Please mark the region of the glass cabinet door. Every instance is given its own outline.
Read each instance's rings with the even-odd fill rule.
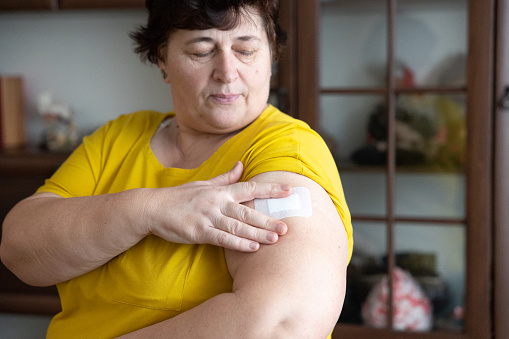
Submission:
[[[467,124],[467,79],[469,4],[467,0],[387,0],[321,0],[320,5],[319,34],[319,113],[318,130],[328,144],[336,160],[351,213],[354,230],[354,249],[348,272],[347,296],[339,323],[394,331],[448,333],[463,333],[467,274],[467,230],[466,198]],[[338,337],[342,335],[339,326]]]

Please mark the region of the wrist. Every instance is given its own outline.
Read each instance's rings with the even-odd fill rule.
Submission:
[[[125,212],[128,216],[129,223],[132,228],[134,233],[137,234],[140,240],[150,234],[152,234],[152,230],[154,221],[154,214],[153,197],[156,189],[146,188],[138,188],[122,192],[131,196],[127,198],[127,203],[124,205],[126,209]]]

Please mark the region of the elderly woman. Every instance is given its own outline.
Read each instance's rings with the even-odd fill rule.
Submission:
[[[341,311],[345,290],[346,269],[352,248],[350,217],[335,164],[322,139],[305,124],[286,115],[267,104],[272,62],[278,57],[284,41],[284,33],[278,25],[278,0],[211,1],[201,0],[148,0],[149,23],[133,34],[139,54],[160,68],[164,82],[170,85],[175,111],[167,114],[145,111],[122,116],[110,122],[85,139],[82,144],[36,194],[15,206],[4,221],[1,257],[5,264],[25,282],[40,286],[57,284],[63,311],[55,316],[48,329],[48,338],[109,338],[119,336],[146,338],[325,338],[330,335]]]

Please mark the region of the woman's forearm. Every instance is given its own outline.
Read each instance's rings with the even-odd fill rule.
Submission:
[[[286,225],[278,220],[264,215],[240,204],[258,198],[285,197],[292,192],[288,185],[272,184],[236,183],[243,172],[239,162],[231,171],[208,181],[198,181],[174,187],[147,189],[134,189],[118,193],[74,198],[63,198],[51,193],[41,193],[24,200],[14,207],[4,221],[0,256],[7,267],[28,284],[44,286],[62,282],[93,270],[133,246],[150,233],[171,242],[191,244],[210,244],[236,250],[252,252],[258,249],[260,243],[271,244],[276,242],[279,236],[286,232]]]
[[[26,283],[38,286],[45,286],[59,283],[88,272],[100,266],[138,242],[147,234],[139,220],[142,216],[143,203],[142,198],[144,190],[132,190],[113,194],[73,198],[62,198],[52,194],[44,193],[33,196],[22,201],[10,211],[3,224],[2,243],[0,247],[0,255],[4,264]]]
[[[292,328],[291,321],[286,323],[287,316],[284,312],[279,312],[277,302],[267,301],[263,306],[263,297],[256,300],[244,297],[235,293],[225,293],[214,297],[194,308],[175,317],[120,337],[126,339],[191,338],[223,339],[236,338],[299,338],[298,333],[291,333]]]

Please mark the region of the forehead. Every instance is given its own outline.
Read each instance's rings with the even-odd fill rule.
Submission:
[[[226,39],[243,41],[250,40],[257,40],[266,41],[268,40],[262,18],[259,14],[248,12],[244,12],[237,26],[228,30],[223,30],[214,28],[203,30],[177,30],[170,35],[170,41],[188,43],[199,42],[201,37],[206,37],[211,39],[209,40],[222,40]]]

